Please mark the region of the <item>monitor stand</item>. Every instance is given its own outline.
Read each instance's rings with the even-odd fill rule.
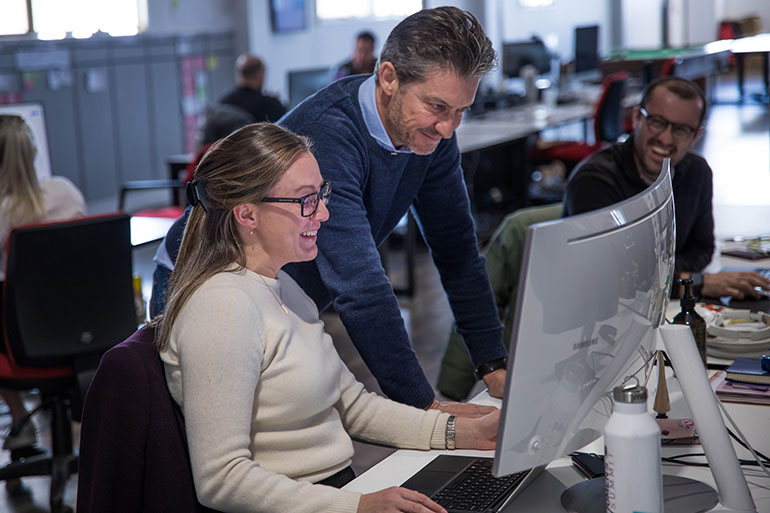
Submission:
[[[719,497],[716,491],[708,485],[699,481],[679,476],[663,475],[664,512],[669,513],[688,513],[708,511],[717,505]],[[605,482],[602,476],[575,484],[563,492],[561,496],[561,503],[565,510],[572,513],[606,513],[606,501]]]
[[[755,506],[719,410],[716,397],[706,377],[706,372],[690,329],[687,325],[664,325],[659,330],[667,353],[672,362],[684,396],[696,426],[707,461],[720,463],[709,466],[719,492],[717,498],[710,486],[696,481],[676,476],[664,476],[664,504],[666,512],[691,511],[707,511],[719,503],[715,511],[750,513],[757,511]],[[602,477],[573,486],[562,494],[562,504],[568,511],[583,512],[604,511],[604,483]],[[696,505],[686,506],[678,500],[668,500],[671,493],[679,494],[679,489],[672,488],[678,480],[689,489],[687,493],[694,493],[696,497],[703,497],[702,508]],[[701,491],[693,483],[699,483],[705,490]],[[586,492],[579,492],[580,488],[585,488]]]

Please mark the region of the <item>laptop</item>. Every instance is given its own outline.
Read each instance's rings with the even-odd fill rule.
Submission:
[[[544,470],[546,466],[540,466],[499,478],[494,477],[491,473],[493,458],[450,455],[443,454],[438,456],[401,485],[409,489],[421,492],[442,506],[450,513],[468,513],[472,512],[499,513]]]

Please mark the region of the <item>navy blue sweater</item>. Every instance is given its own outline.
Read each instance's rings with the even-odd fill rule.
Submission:
[[[319,255],[314,261],[287,265],[285,269],[323,310],[332,303],[363,359],[388,397],[418,407],[425,407],[434,399],[434,393],[415,356],[392,287],[387,278],[377,250],[409,208],[413,206],[422,232],[430,248],[457,322],[458,331],[463,334],[473,360],[477,365],[505,356],[501,327],[483,259],[479,253],[467,194],[460,166],[460,155],[455,136],[441,142],[432,154],[424,156],[406,153],[393,153],[381,147],[369,134],[363,119],[358,99],[358,89],[367,76],[355,76],[337,81],[303,102],[281,119],[280,124],[311,138],[323,178],[332,182],[333,192],[329,203],[330,219],[323,224],[318,236]]]

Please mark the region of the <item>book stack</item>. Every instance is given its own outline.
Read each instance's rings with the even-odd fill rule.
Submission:
[[[734,363],[723,373],[714,377],[713,383],[717,394],[722,401],[755,404],[765,404],[770,405],[770,372],[762,368],[761,358],[742,358],[736,358]]]
[[[763,367],[761,358],[751,358],[741,357],[735,359],[734,363],[726,369],[726,379],[735,382],[765,385],[770,386],[770,373]]]

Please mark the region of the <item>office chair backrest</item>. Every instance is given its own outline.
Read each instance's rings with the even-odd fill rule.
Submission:
[[[137,327],[132,284],[132,249],[130,241],[129,217],[125,213],[81,218],[67,221],[23,226],[13,229],[9,236],[5,286],[4,321],[7,349],[17,365],[40,367],[72,365],[76,358],[100,354],[130,335]]]
[[[81,429],[77,512],[82,513],[110,512],[115,513],[138,513],[146,511],[161,511],[169,513],[211,513],[215,511],[200,505],[196,496],[181,410],[171,397],[166,384],[163,364],[154,345],[154,329],[146,326],[103,355],[86,398]]]
[[[608,75],[604,80],[603,91],[597,107],[594,122],[595,135],[597,143],[606,142],[614,142],[624,133],[623,112],[623,108],[622,101],[625,96],[626,86],[626,82],[629,75],[625,72],[619,72]]]

